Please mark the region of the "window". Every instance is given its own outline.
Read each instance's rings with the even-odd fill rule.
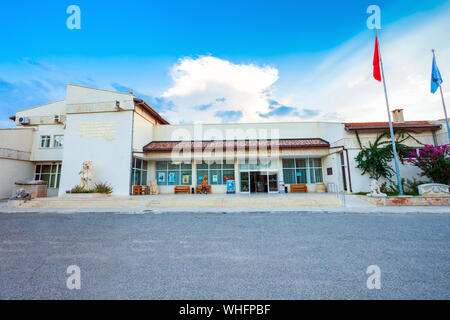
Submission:
[[[36,165],[35,176],[35,180],[43,180],[47,182],[48,189],[49,188],[59,188],[60,179],[61,171],[61,165],[62,164],[59,163],[55,164],[38,164]]]
[[[301,158],[297,159],[283,159],[283,170],[284,182],[287,184],[299,184],[314,183],[323,182],[323,176],[320,158]]]
[[[227,180],[235,180],[234,173],[234,164],[213,163],[209,164],[204,162],[197,164],[197,186],[202,184],[203,177],[207,176],[207,183],[211,185],[225,185]]]
[[[417,157],[419,154],[420,148],[408,148],[405,150],[400,150],[399,155],[401,158],[405,160],[409,158],[417,158]]]
[[[43,135],[42,137],[41,135],[40,147],[43,148],[50,148],[50,142],[51,138],[50,135]]]
[[[141,159],[135,158],[133,158],[132,179],[132,185],[147,185],[147,161]]]
[[[192,185],[192,165],[189,163],[183,163],[161,162],[156,162],[156,177],[158,185]]]
[[[63,146],[63,135],[55,135],[54,138],[54,145],[53,143],[54,148],[62,148]]]

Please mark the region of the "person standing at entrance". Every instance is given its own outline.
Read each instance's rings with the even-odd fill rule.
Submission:
[[[202,184],[202,193],[208,194],[207,193],[207,182],[205,177],[203,177]]]

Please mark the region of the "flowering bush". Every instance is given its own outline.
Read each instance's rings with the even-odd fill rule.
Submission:
[[[438,146],[436,147],[432,145],[425,145],[425,147],[419,150],[418,154],[413,153],[415,152],[410,152],[410,158],[407,159],[407,162],[412,164],[416,166],[422,170],[421,175],[429,178],[435,183],[449,184],[450,180],[450,146],[448,145]]]
[[[94,192],[99,193],[107,194],[111,194],[113,191],[113,189],[111,185],[110,185],[106,182],[102,183],[96,183],[94,187]]]
[[[79,193],[92,193],[95,191],[91,190],[86,190],[80,185],[76,185],[76,186],[69,190],[66,190],[66,193],[74,193],[72,194]]]

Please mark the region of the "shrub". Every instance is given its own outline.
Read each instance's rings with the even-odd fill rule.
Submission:
[[[405,195],[419,195],[418,188],[419,185],[427,183],[426,181],[420,181],[415,178],[411,179],[412,180],[408,179],[401,178],[402,186]],[[380,187],[381,192],[391,196],[399,194],[399,190],[398,185],[395,181],[389,184],[387,182],[383,182]]]
[[[66,191],[66,193],[75,193],[73,194],[80,193],[91,193],[95,192],[92,190],[88,190],[84,189],[81,185],[77,185],[71,189]]]
[[[113,192],[113,189],[111,185],[110,185],[106,182],[102,183],[99,183],[95,184],[94,189],[94,191],[95,193],[110,194]]]
[[[411,152],[410,155],[411,157],[407,159],[407,162],[421,169],[423,171],[419,174],[422,176],[425,176],[429,178],[435,183],[449,184],[450,178],[450,146],[446,145],[436,147],[431,145],[425,145],[425,147],[419,150],[418,154]]]
[[[405,192],[417,195],[419,193],[418,188],[419,185],[424,184],[429,182],[427,181],[422,181],[418,180],[415,178],[411,179],[413,180],[407,179],[405,184],[404,187]]]

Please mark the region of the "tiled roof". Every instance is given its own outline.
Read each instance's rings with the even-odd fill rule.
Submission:
[[[344,123],[346,130],[355,130],[360,129],[358,130],[377,129],[384,129],[389,128],[389,122],[361,122],[357,123]],[[393,127],[396,128],[412,129],[413,128],[420,128],[437,129],[442,126],[439,124],[432,123],[428,121],[406,121],[401,123],[397,122],[393,122]]]
[[[317,138],[313,139],[291,139],[269,140],[253,140],[221,141],[183,141],[185,142],[177,141],[154,141],[144,146],[143,151],[146,152],[157,152],[172,151],[176,146],[180,149],[190,148],[192,151],[196,148],[200,148],[204,150],[207,148],[211,150],[219,148],[225,150],[233,148],[235,150],[240,149],[244,149],[246,150],[256,148],[271,149],[269,148],[278,146],[279,149],[315,148],[327,148],[330,146],[328,142],[322,139]]]

